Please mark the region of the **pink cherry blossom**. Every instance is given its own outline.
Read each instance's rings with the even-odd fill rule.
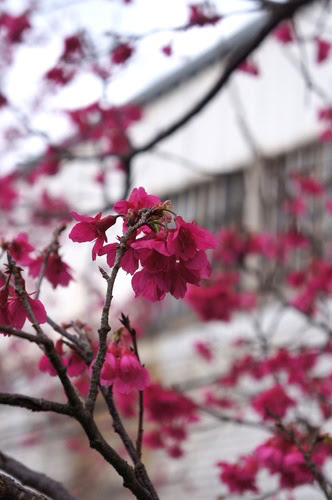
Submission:
[[[217,239],[208,231],[199,227],[192,223],[188,223],[183,220],[181,216],[176,216],[174,220],[176,224],[176,230],[170,230],[167,240],[167,248],[171,256],[174,255],[178,258],[185,260],[191,259],[196,255],[198,250],[205,250],[217,247]]]
[[[115,382],[115,389],[122,393],[127,394],[132,391],[133,388],[140,390],[144,390],[150,383],[150,378],[147,370],[140,363],[135,355],[128,349],[123,351],[121,356],[118,361],[118,367],[117,378]]]
[[[330,199],[326,200],[325,207],[328,213],[332,214],[332,198],[328,198]]]
[[[255,62],[247,60],[243,62],[238,68],[239,71],[246,73],[253,76],[257,76],[261,73],[260,72],[258,65]]]
[[[100,381],[103,386],[114,385],[115,390],[123,394],[129,394],[134,389],[143,390],[150,384],[150,380],[148,372],[145,367],[142,366],[133,352],[127,347],[111,343],[108,349],[103,367],[102,366]]]
[[[47,373],[52,377],[57,375],[57,373],[53,366],[46,355],[44,354],[40,359],[39,364],[38,366],[40,371],[43,373]],[[58,355],[61,359],[64,354],[63,348],[63,344],[61,340],[58,340],[55,345],[55,350]]]
[[[276,39],[280,42],[284,44],[288,44],[294,41],[294,35],[292,26],[290,22],[286,21],[282,23],[274,30],[273,34]]]
[[[54,289],[59,285],[64,286],[68,286],[69,282],[73,279],[71,275],[71,268],[62,260],[60,256],[57,252],[53,252],[49,257],[46,264],[45,271],[45,277],[52,285]],[[29,273],[32,277],[36,277],[40,274],[41,270],[44,260],[44,255],[40,255],[29,263]]]
[[[84,360],[80,355],[70,348],[64,345],[61,339],[55,343],[55,349],[62,363],[67,369],[67,374],[71,377],[76,377],[83,374],[87,371],[87,366]],[[43,355],[39,362],[39,371],[47,373],[52,376],[56,376],[57,375],[56,371],[46,355]]]
[[[253,407],[263,418],[265,420],[276,418],[283,418],[286,414],[287,410],[291,407],[295,405],[295,401],[289,397],[281,386],[277,384],[269,390],[262,392],[257,396],[253,399],[252,404]]]
[[[24,32],[31,27],[28,16],[27,12],[17,16],[11,15],[7,13],[1,14],[0,19],[0,28],[4,31],[7,41],[11,44],[15,44],[21,42]]]
[[[317,37],[316,40],[316,62],[319,64],[325,61],[329,56],[331,49],[331,43],[326,40],[324,40],[321,38]]]
[[[127,418],[134,417],[137,415],[137,411],[138,395],[136,391],[132,391],[127,394],[122,393],[114,389],[113,395],[116,405],[119,411],[123,416]]]
[[[17,190],[13,186],[14,177],[10,175],[6,176],[0,177],[0,210],[4,210],[7,211],[13,208],[18,198],[18,194]]]
[[[258,461],[253,457],[242,457],[238,464],[229,464],[225,462],[218,462],[217,466],[221,468],[220,477],[221,482],[222,482],[228,486],[230,492],[235,493],[243,493],[247,491],[251,491],[257,494],[258,490],[255,482],[258,469]]]
[[[114,211],[119,214],[124,214],[128,216],[133,215],[137,215],[139,210],[157,205],[162,201],[156,196],[152,195],[148,195],[143,187],[138,188],[134,188],[129,197],[128,201],[124,200],[115,203],[114,207]]]
[[[126,43],[122,43],[118,45],[113,49],[111,56],[112,63],[119,65],[120,65],[127,61],[132,55],[134,51],[134,49],[130,44]]]
[[[128,273],[133,274],[135,273],[139,266],[138,254],[131,244],[131,243],[135,238],[135,234],[132,238],[127,241],[126,246],[126,250],[124,254],[121,259],[120,266],[122,269]],[[118,247],[118,243],[112,243],[105,246],[99,250],[98,255],[106,255],[107,264],[111,268],[113,267],[115,260],[116,252]]]
[[[197,341],[194,343],[194,347],[196,351],[201,357],[207,361],[211,361],[213,358],[213,354],[209,344],[205,342],[201,341]]]
[[[163,46],[161,49],[162,52],[165,56],[170,57],[172,54],[172,48],[171,44],[170,44]]]
[[[174,390],[167,389],[156,383],[153,383],[145,390],[145,406],[147,414],[147,419],[150,421],[168,425],[173,422],[196,422],[198,419],[196,406],[191,400],[180,393]]]
[[[84,216],[80,215],[75,212],[72,212],[73,217],[79,222],[74,226],[69,235],[69,237],[72,241],[77,242],[95,241],[92,251],[92,257],[95,261],[98,252],[107,240],[106,232],[110,227],[114,225],[116,221],[116,217],[111,215],[102,218],[102,214],[101,212],[94,217]]]
[[[5,326],[11,326],[11,322],[10,315],[8,299],[9,297],[9,288],[6,284],[0,288],[0,324],[4,325]]]
[[[325,143],[331,143],[332,141],[332,124],[331,124],[324,130],[321,133],[319,137],[320,142]]]
[[[298,216],[303,215],[307,212],[307,205],[303,199],[301,198],[297,198],[290,200],[286,201],[285,205],[284,206],[284,210],[292,215]]]
[[[59,221],[60,222],[67,222],[71,221],[70,208],[68,204],[65,200],[60,197],[51,196],[46,189],[44,190],[41,195],[34,208],[33,215],[33,220],[39,224],[47,225],[51,222]]]
[[[217,13],[211,4],[205,3],[205,5],[202,1],[202,4],[195,4],[197,5],[191,4],[189,6],[189,21],[188,26],[202,26],[213,25],[217,23],[222,19],[222,16]]]
[[[9,304],[10,324],[15,328],[20,329],[23,327],[27,318],[31,322],[33,321],[30,319],[21,299],[18,295],[13,296],[8,299]],[[47,317],[45,309],[41,301],[37,299],[33,299],[28,296],[26,296],[32,311],[38,323],[41,324],[45,323],[47,321]]]
[[[239,292],[237,288],[238,286],[238,275],[233,272],[226,272],[216,276],[202,287],[193,286],[189,286],[186,294],[185,299],[202,319],[206,321],[218,319],[224,321],[229,321],[236,310],[245,310],[252,309],[256,304],[256,297],[248,292]]]
[[[293,178],[302,193],[308,196],[316,197],[320,196],[324,191],[324,187],[321,182],[309,175],[304,175],[297,173],[293,174]]]
[[[28,235],[25,233],[19,233],[16,238],[11,241],[9,245],[8,250],[9,254],[13,257],[13,259],[23,265],[29,265],[32,259],[29,255],[33,250],[34,252],[34,248],[28,241]]]

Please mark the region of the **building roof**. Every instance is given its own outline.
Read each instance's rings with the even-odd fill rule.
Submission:
[[[267,21],[268,13],[260,13],[253,20],[251,15],[249,21],[230,36],[226,38],[223,36],[219,38],[218,42],[201,55],[193,59],[182,67],[175,69],[166,76],[158,80],[129,100],[131,104],[135,104],[142,106],[149,104],[155,100],[170,92],[180,85],[194,77],[212,65],[222,61],[233,52],[238,50],[249,42],[262,28]]]

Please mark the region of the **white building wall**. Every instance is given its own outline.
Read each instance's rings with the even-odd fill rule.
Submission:
[[[301,71],[296,68],[290,59],[298,58],[298,51],[295,45],[285,47],[271,37],[254,55],[254,59],[259,65],[261,73],[258,78],[238,71],[231,80],[231,85],[235,84],[243,107],[244,118],[259,149],[265,155],[272,155],[315,139],[323,128],[317,119],[317,110],[325,104],[314,92],[310,91]],[[251,150],[239,127],[229,87],[218,94],[202,111],[180,130],[157,146],[157,150],[169,152],[190,161],[204,172],[215,172],[226,171],[251,162],[253,158]],[[145,116],[142,122],[133,129],[134,144],[142,144],[160,130],[164,129],[193,105],[210,87],[220,74],[221,66],[220,62],[153,102],[145,109]],[[202,179],[202,175],[197,174],[172,160],[161,159],[152,153],[147,153],[135,159],[135,185],[144,185],[147,190],[158,192],[169,191]],[[326,62],[320,65],[308,64],[306,70],[327,94],[332,87],[332,63]],[[313,47],[308,47],[307,60],[312,62],[314,58]]]

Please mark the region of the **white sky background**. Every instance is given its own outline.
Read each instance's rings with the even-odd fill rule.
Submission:
[[[128,63],[116,71],[107,96],[112,103],[123,102],[171,70],[182,65],[216,43],[223,36],[227,36],[247,20],[247,14],[238,14],[227,17],[216,26],[201,28],[192,28],[184,32],[172,33],[168,28],[184,25],[188,20],[188,5],[195,2],[191,0],[134,0],[126,6],[121,0],[79,0],[74,1],[44,0],[42,14],[34,17],[34,24],[50,37],[49,42],[43,37],[30,46],[23,45],[18,51],[17,64],[6,86],[10,97],[17,103],[27,101],[36,90],[39,79],[45,71],[51,68],[62,49],[61,33],[69,35],[84,28],[94,36],[99,37],[106,31],[133,34],[143,34],[152,30],[161,29],[166,31],[151,36],[139,43],[138,49]],[[97,78],[81,75],[63,91],[57,93],[62,96],[54,101],[54,105],[75,108],[91,102],[100,96],[101,88]],[[225,12],[248,9],[249,0],[216,0],[217,8]],[[167,57],[161,53],[161,47],[172,42],[174,56]],[[23,1],[16,0],[9,2],[14,11],[20,12]]]
[[[78,108],[88,105],[104,96],[110,104],[122,104],[152,84],[204,52],[252,18],[247,12],[254,4],[248,0],[214,0],[219,13],[241,12],[226,17],[215,26],[197,27],[182,32],[172,32],[172,28],[185,25],[190,17],[188,5],[197,3],[196,0],[134,0],[129,4],[124,4],[122,0],[40,0],[38,13],[32,17],[33,30],[26,34],[26,40],[15,49],[15,62],[6,75],[0,78],[1,87],[11,103],[16,109],[24,112],[32,129],[46,133],[51,143],[57,144],[71,134],[71,128],[68,119],[60,110]],[[121,34],[141,35],[153,31],[160,31],[145,38],[138,43],[135,52],[128,62],[115,68],[105,91],[99,78],[82,70],[65,88],[58,88],[42,101],[39,107],[35,106],[41,94],[40,88],[44,85],[43,75],[54,66],[63,49],[63,37],[85,30],[92,38],[99,40],[98,47],[109,54],[110,39],[102,35],[109,30]],[[2,151],[2,171],[10,170],[18,161],[26,161],[27,157],[41,154],[47,146],[48,141],[37,135],[10,148],[6,153]],[[6,111],[2,111],[0,118],[0,128],[14,126],[21,128],[23,124],[19,113],[15,118]],[[3,8],[17,15],[23,12],[26,5],[25,0],[6,0]],[[161,47],[172,44],[173,53],[170,58],[161,53]],[[0,142],[0,149],[4,149],[7,144]]]
[[[62,109],[83,107],[100,98],[103,89],[98,78],[84,73],[80,75],[71,83],[43,102],[38,111],[31,112],[31,104],[38,92],[42,78],[46,71],[53,67],[63,48],[62,42],[64,37],[84,29],[94,37],[99,37],[107,30],[130,34],[140,34],[158,29],[166,29],[161,33],[156,34],[139,43],[138,47],[129,63],[118,68],[117,74],[111,81],[107,94],[109,101],[116,104],[124,102],[157,80],[196,57],[247,21],[247,15],[234,15],[224,20],[215,26],[203,28],[192,28],[184,32],[174,33],[169,28],[185,25],[188,21],[189,13],[188,5],[197,0],[132,0],[132,4],[126,5],[120,0],[42,0],[43,12],[33,17],[33,25],[36,29],[36,35],[27,34],[27,43],[23,43],[16,51],[15,64],[2,82],[4,91],[13,105],[25,111],[34,129],[44,130],[55,143],[70,134],[69,122],[57,111]],[[9,152],[8,157],[2,155],[1,171],[16,163],[18,159],[24,161],[28,155],[34,157],[44,150],[47,142],[39,137],[33,137],[23,143],[21,147]],[[248,0],[216,0],[216,5],[226,11],[248,8]],[[8,0],[6,4],[16,14],[20,14],[25,4],[24,0]],[[167,58],[161,51],[161,47],[170,43],[173,48],[173,55]],[[5,118],[3,111],[0,117],[0,128]],[[77,261],[77,248],[75,247],[75,258]],[[123,294],[128,295],[124,287]]]

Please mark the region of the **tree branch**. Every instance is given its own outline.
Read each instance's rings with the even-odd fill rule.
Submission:
[[[141,146],[135,147],[129,156],[132,158],[151,149],[159,143],[177,131],[190,121],[194,117],[213,99],[226,84],[233,73],[262,42],[279,23],[284,20],[293,16],[297,10],[314,2],[316,0],[292,0],[285,3],[262,1],[263,7],[266,11],[266,20],[262,27],[252,36],[251,40],[247,41],[241,46],[234,49],[228,57],[228,61],[219,78],[205,95],[186,113],[179,119]]]
[[[24,339],[36,344],[41,345],[45,344],[45,340],[42,338],[38,337],[35,335],[10,327],[6,325],[0,325],[0,331],[5,333],[11,336],[15,336],[15,337]]]
[[[123,485],[127,488],[140,500],[159,500],[157,494],[153,495],[137,476],[135,470],[122,458],[118,454],[105,440],[98,429],[90,412],[83,409],[78,412],[77,419],[82,426],[89,440],[90,447],[98,451],[104,458],[108,462],[109,462],[123,479]]]
[[[43,494],[47,495],[54,500],[76,500],[76,498],[67,491],[62,484],[42,473],[37,472],[27,467],[15,459],[10,457],[0,451],[0,469],[9,474],[26,486],[31,487]],[[14,498],[20,498],[19,496]]]
[[[89,391],[85,406],[91,414],[93,413],[96,399],[97,397],[100,378],[100,374],[104,361],[107,349],[106,341],[110,328],[108,321],[110,308],[113,296],[113,290],[116,277],[120,268],[121,259],[127,248],[126,244],[132,234],[142,226],[146,224],[153,211],[153,207],[141,211],[141,215],[139,221],[135,224],[129,227],[126,233],[121,237],[116,253],[115,261],[110,276],[102,269],[100,267],[100,271],[102,275],[107,282],[107,288],[106,295],[101,317],[101,324],[98,331],[99,337],[99,348],[93,368]]]
[[[57,251],[59,247],[59,238],[61,233],[65,230],[66,226],[67,225],[63,224],[54,231],[51,243],[48,246],[44,252],[45,252],[38,280],[37,287],[35,294],[35,299],[38,299],[40,293],[42,281],[43,281],[48,261],[52,253]]]
[[[138,421],[138,425],[136,445],[137,454],[141,459],[142,448],[142,444],[144,429],[143,431],[144,408],[144,391],[139,391],[139,406]],[[120,321],[130,334],[132,341],[134,352],[136,356],[140,363],[141,363],[138,350],[136,331],[131,325],[130,322],[129,317],[122,313]]]
[[[21,301],[34,328],[35,328],[38,338],[42,339],[42,343],[44,344],[44,351],[56,372],[61,382],[66,395],[73,408],[77,408],[82,407],[82,403],[78,395],[67,374],[66,368],[62,363],[55,349],[52,341],[45,335],[34,314],[28,300],[28,295],[25,289],[23,278],[21,276],[21,272],[16,263],[8,253],[8,261],[9,267],[14,276],[15,282],[15,290]]]
[[[73,417],[74,413],[73,409],[67,404],[55,402],[41,398],[36,398],[22,394],[0,393],[0,404],[24,408],[30,410],[34,412],[46,412],[50,411],[64,415],[67,415]]]
[[[0,500],[47,500],[45,496],[37,494],[16,483],[17,482],[3,474],[0,474]]]

